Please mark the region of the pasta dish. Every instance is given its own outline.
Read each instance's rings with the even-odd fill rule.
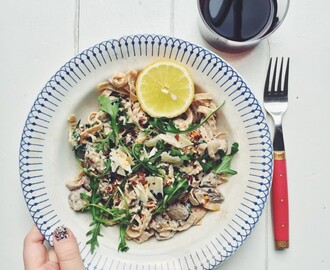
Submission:
[[[110,226],[119,226],[120,230],[118,251],[128,250],[126,240],[133,240],[139,244],[154,236],[157,240],[167,240],[199,223],[208,211],[219,211],[224,198],[221,192],[221,185],[227,181],[228,176],[237,174],[231,167],[231,161],[238,149],[238,143],[228,144],[226,133],[218,129],[219,111],[224,104],[215,105],[211,94],[206,92],[195,93],[192,103],[182,115],[170,119],[165,117],[155,118],[148,115],[141,107],[136,95],[136,80],[139,72],[131,70],[126,73],[118,73],[108,80],[97,85],[99,109],[90,113],[84,124],[74,115],[69,115],[69,140],[75,157],[79,164],[80,172],[74,179],[67,181],[66,185],[70,192],[68,199],[70,206],[74,211],[91,213],[92,221],[88,234],[92,253],[98,245],[98,238],[101,234],[101,229]]]

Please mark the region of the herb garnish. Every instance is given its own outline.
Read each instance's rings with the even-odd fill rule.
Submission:
[[[105,164],[106,166],[105,170],[101,173],[102,174],[97,175],[90,171],[89,169],[85,168],[82,169],[86,175],[90,176],[88,177],[94,177],[92,178],[99,179],[105,177],[110,170],[111,166],[111,164],[110,160],[107,160]]]
[[[91,229],[87,232],[86,236],[92,236],[87,242],[91,247],[91,253],[95,252],[95,248],[99,246],[98,239],[99,236],[102,236],[100,232],[101,225],[107,226],[109,225],[120,224],[120,243],[118,246],[118,250],[124,252],[128,250],[125,238],[127,226],[130,224],[131,218],[131,213],[130,215],[128,204],[124,195],[119,186],[117,187],[117,191],[125,202],[125,209],[120,209],[116,207],[109,205],[113,198],[109,198],[108,203],[101,205],[102,196],[98,190],[99,183],[92,176],[90,184],[92,193],[90,196],[86,194],[82,193],[80,194],[82,199],[89,201],[90,202],[84,206],[83,211],[90,211],[92,215],[93,220],[90,225]]]
[[[94,206],[99,204],[99,203],[102,199],[102,197],[98,190],[99,185],[99,181],[95,181],[94,177],[90,177],[90,185],[92,194],[89,197],[87,194],[81,193],[80,195],[82,199],[89,201],[90,202],[84,206],[83,211],[89,211],[91,212],[93,221],[90,225],[91,229],[87,232],[86,236],[91,236],[91,237],[87,242],[87,244],[90,244],[92,254],[95,250],[95,248],[99,246],[98,240],[98,236],[101,236],[100,230],[102,223],[101,219],[103,215],[100,209]]]
[[[163,190],[164,192],[164,197],[158,204],[157,208],[154,213],[156,214],[165,211],[166,207],[172,202],[178,199],[187,191],[189,187],[189,183],[187,179],[183,177],[179,174],[177,174],[174,183],[170,186],[165,186]]]
[[[114,99],[110,99],[109,97],[101,96],[100,95],[98,99],[99,103],[100,109],[105,112],[109,114],[111,119],[110,122],[113,132],[110,138],[115,145],[118,145],[119,141],[119,129],[117,123],[117,117],[119,109],[119,102],[120,102],[118,98]]]
[[[239,144],[235,142],[235,143],[232,144],[231,148],[231,152],[223,157],[222,158],[220,163],[215,167],[211,170],[215,173],[220,174],[234,175],[238,173],[236,171],[231,169],[230,167],[233,156],[237,153],[239,148]]]
[[[159,169],[155,166],[153,164],[147,157],[140,158],[144,151],[144,148],[143,144],[134,144],[132,147],[132,152],[131,150],[132,155],[139,164],[146,169],[152,173],[156,175],[158,175],[160,174]],[[134,171],[136,171],[136,168],[138,167],[133,167]]]
[[[188,128],[184,130],[181,130],[176,127],[174,122],[171,120],[167,118],[163,117],[157,118],[153,118],[150,122],[150,124],[160,130],[161,132],[166,133],[183,134],[191,132],[196,129],[197,129],[202,126],[205,122],[207,122],[210,117],[215,113],[223,106],[225,102],[222,103],[222,104],[217,107],[211,112],[201,121],[197,124],[190,124]]]

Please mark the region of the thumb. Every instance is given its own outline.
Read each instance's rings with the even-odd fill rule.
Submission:
[[[54,250],[56,254],[58,261],[61,270],[80,270],[85,269],[80,253],[76,239],[72,231],[65,227],[61,226],[54,230],[53,234]]]

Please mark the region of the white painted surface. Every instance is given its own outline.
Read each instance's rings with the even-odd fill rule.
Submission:
[[[326,36],[330,31],[329,2],[325,0],[314,1],[308,0],[292,1],[289,13],[284,23],[274,35],[249,52],[237,54],[231,54],[220,52],[212,48],[203,40],[198,31],[197,24],[198,13],[195,0],[164,0],[160,1],[148,0],[109,0],[41,1],[3,0],[0,11],[0,73],[1,89],[0,108],[3,121],[0,160],[2,191],[0,202],[2,213],[0,243],[0,269],[23,269],[22,252],[22,241],[32,222],[24,202],[20,186],[18,168],[18,151],[21,133],[27,114],[39,92],[50,77],[69,59],[86,48],[104,40],[130,34],[145,33],[172,35],[206,47],[218,54],[230,63],[244,78],[260,101],[262,97],[263,85],[269,56],[290,56],[291,60],[289,102],[289,108],[284,119],[284,128],[287,153],[290,205],[290,249],[283,251],[274,251],[270,210],[268,206],[252,234],[238,251],[222,265],[221,269],[227,270],[236,269],[271,270],[312,269],[323,270],[330,269],[330,249],[328,245],[330,241],[330,183],[328,173],[330,157],[330,107],[328,103],[330,98],[329,83],[330,41]]]

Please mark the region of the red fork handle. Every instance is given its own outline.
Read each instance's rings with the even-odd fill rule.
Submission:
[[[274,151],[274,167],[272,187],[272,203],[273,225],[274,229],[275,245],[276,249],[284,249],[289,247],[289,217],[288,198],[287,175],[285,153],[285,151]]]

